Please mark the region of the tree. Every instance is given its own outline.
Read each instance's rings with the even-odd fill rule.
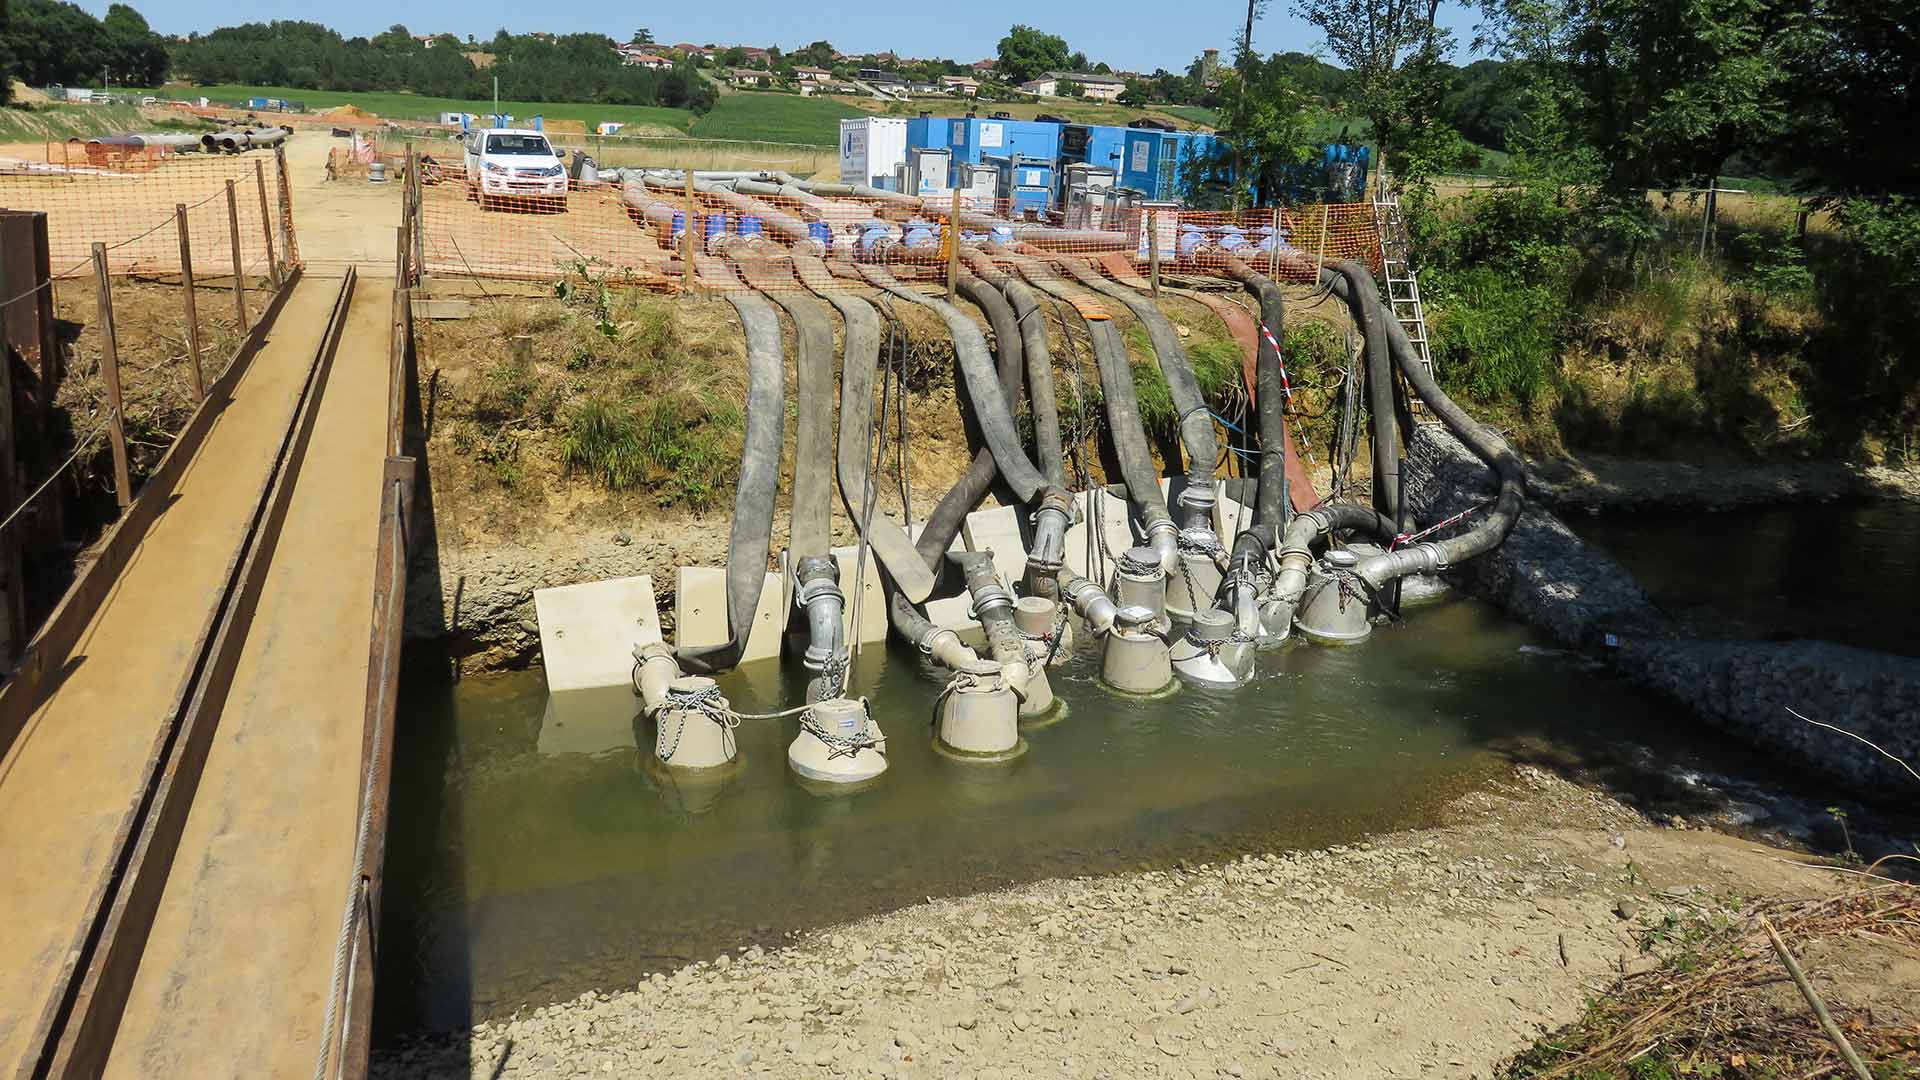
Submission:
[[[1227,145],[1216,160],[1196,162],[1191,168],[1212,176],[1188,176],[1191,191],[1218,190],[1228,176],[1235,178],[1233,200],[1237,203],[1238,191],[1251,184],[1260,200],[1267,203],[1286,195],[1313,197],[1313,192],[1296,190],[1303,186],[1299,171],[1312,157],[1310,101],[1293,82],[1286,67],[1277,57],[1262,61],[1257,57],[1244,60],[1239,69],[1222,72],[1223,90],[1219,140]]]
[[[640,46],[648,46],[656,44],[655,39],[648,28],[643,27],[635,30],[630,39],[629,44]]]
[[[1088,58],[1084,52],[1074,51],[1067,60],[1066,70],[1077,72],[1085,72],[1088,68]]]
[[[1055,95],[1062,98],[1079,98],[1084,97],[1084,87],[1079,83],[1072,80],[1062,79],[1057,82]]]
[[[1293,0],[1293,12],[1320,30],[1334,59],[1350,72],[1358,99],[1355,103],[1369,122],[1372,136],[1385,158],[1402,139],[1419,133],[1410,129],[1425,128],[1432,117],[1411,112],[1436,98],[1432,80],[1451,49],[1450,36],[1435,22],[1439,0]]]
[[[1015,25],[998,43],[996,72],[1010,83],[1016,84],[1034,79],[1048,71],[1064,69],[1068,64],[1070,54],[1064,38],[1024,25]]]

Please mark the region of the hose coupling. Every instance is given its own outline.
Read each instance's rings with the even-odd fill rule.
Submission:
[[[1163,518],[1152,522],[1147,527],[1147,544],[1156,554],[1156,560],[1163,571],[1170,572],[1178,565],[1179,555],[1179,528],[1169,519]]]
[[[970,583],[969,588],[972,598],[971,616],[980,621],[985,616],[1005,609],[1010,615],[1014,602],[1010,593],[996,581],[974,584]]]

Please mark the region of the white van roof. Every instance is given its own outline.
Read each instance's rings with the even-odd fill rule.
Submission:
[[[502,128],[488,128],[480,130],[482,134],[489,135],[499,134],[511,135],[538,136],[544,138],[544,132],[536,129]]]

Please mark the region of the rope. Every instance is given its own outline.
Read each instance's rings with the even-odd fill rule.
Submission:
[[[1490,502],[1481,502],[1422,530],[1411,533],[1398,534],[1389,545],[1389,551],[1397,549],[1401,544],[1417,542],[1439,530],[1456,524],[1490,505]]]
[[[54,481],[71,465],[75,462],[89,445],[108,429],[115,416],[115,410],[109,409],[105,420],[77,445],[74,450],[60,465],[56,467],[36,489],[25,497],[0,523],[0,533],[4,533],[35,499],[51,487]]]

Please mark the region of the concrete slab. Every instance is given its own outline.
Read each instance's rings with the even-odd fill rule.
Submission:
[[[1225,495],[1222,484],[1215,482],[1214,530],[1230,548],[1233,535],[1252,521],[1252,506],[1243,506]],[[1179,517],[1176,500],[1187,487],[1187,482],[1184,476],[1164,477],[1160,480],[1161,488],[1175,517]]]
[[[675,647],[679,649],[696,648],[720,644],[728,638],[724,568],[682,567],[676,571],[676,630]],[[769,573],[765,577],[748,642],[740,662],[778,657],[786,620],[784,604],[785,588],[781,575]]]
[[[842,592],[846,598],[845,626],[847,642],[874,643],[884,641],[888,633],[887,602],[881,580],[878,563],[871,549],[867,552],[864,579],[857,591],[854,584],[859,564],[858,548],[853,546],[830,549],[839,567]],[[859,626],[853,625],[857,594],[859,598]]]
[[[533,592],[548,688],[552,694],[603,687],[630,688],[634,646],[663,640],[651,576],[643,575],[543,589]]]

